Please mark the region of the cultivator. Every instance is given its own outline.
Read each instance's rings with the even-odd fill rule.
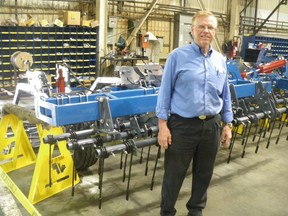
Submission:
[[[79,182],[76,171],[84,170],[98,162],[99,187],[99,209],[102,205],[102,196],[104,169],[105,160],[111,156],[120,155],[120,167],[123,172],[122,182],[127,181],[126,199],[129,200],[131,174],[134,156],[137,154],[142,164],[145,156],[145,175],[148,175],[148,163],[153,160],[153,168],[150,189],[153,190],[154,180],[161,149],[157,142],[158,122],[154,112],[163,71],[162,67],[155,65],[145,65],[136,67],[125,66],[116,68],[114,77],[99,77],[87,93],[80,92],[76,93],[58,94],[53,97],[35,97],[35,111],[37,119],[42,121],[36,125],[41,142],[29,196],[29,200],[33,203],[40,201],[64,189],[72,186],[72,194],[74,194],[74,185]],[[248,144],[256,141],[255,153],[257,153],[264,140],[267,149],[276,133],[276,145],[287,126],[287,114],[288,110],[287,99],[287,68],[282,61],[260,69],[246,68],[244,72],[240,72],[237,61],[228,61],[227,65],[230,81],[230,87],[234,117],[233,137],[229,149],[227,164],[231,159],[236,145],[240,140],[242,149],[241,157],[245,156]],[[15,153],[11,158],[11,164],[18,157]],[[13,125],[8,117],[6,126]],[[17,147],[17,142],[10,144]],[[43,130],[44,126],[51,129]],[[11,146],[7,141],[7,148]],[[156,152],[150,152],[156,148]],[[25,118],[28,114],[23,114]]]
[[[132,161],[135,152],[141,149],[141,159],[144,147],[149,147],[148,158],[151,146],[156,145],[158,149],[151,184],[153,190],[154,177],[161,150],[157,143],[157,120],[154,113],[162,72],[161,66],[151,66],[121,67],[116,70],[118,78],[108,85],[107,79],[103,88],[97,89],[97,93],[87,94],[67,95],[63,94],[59,95],[54,98],[43,98],[36,100],[36,114],[39,119],[54,126],[65,126],[67,132],[58,136],[50,135],[44,138],[44,143],[52,145],[64,140],[68,142],[67,147],[73,152],[74,162],[77,170],[85,169],[94,164],[99,158],[99,208],[101,208],[104,162],[110,155],[121,154],[121,169],[123,164],[122,159],[125,154],[123,180],[126,173],[127,158],[130,154],[130,159],[126,197],[127,201],[129,197],[129,184],[131,175]],[[233,148],[237,140],[242,140],[242,157],[244,157],[249,137],[253,137],[252,142],[258,137],[255,152],[256,154],[260,146],[260,140],[268,135],[266,149],[270,144],[272,135],[277,121],[279,130],[276,140],[276,144],[278,143],[284,127],[287,123],[287,116],[288,108],[286,91],[288,87],[287,80],[286,61],[282,60],[270,66],[262,66],[256,69],[251,69],[241,73],[238,68],[238,62],[232,61],[226,62],[230,77],[230,86],[234,115],[234,124],[232,141],[229,150],[227,162],[230,163]]]
[[[242,140],[242,145],[243,147],[241,157],[244,157],[246,147],[248,142],[248,138],[252,135],[252,141],[255,141],[256,137],[258,136],[255,152],[256,154],[258,152],[261,138],[266,138],[266,133],[270,133],[267,140],[266,148],[269,147],[276,122],[279,121],[279,132],[276,138],[276,144],[278,143],[284,127],[287,123],[287,114],[288,110],[287,101],[287,90],[288,86],[287,71],[287,64],[286,60],[277,60],[266,64],[260,65],[256,68],[249,68],[240,74],[238,62],[234,61],[229,61],[227,64],[228,71],[230,72],[231,83],[241,83],[241,87],[243,91],[248,90],[243,82],[255,83],[255,91],[249,91],[250,96],[241,94],[239,96],[238,92],[234,90],[234,85],[231,85],[231,91],[234,113],[234,131],[227,161],[228,163],[230,162],[232,150],[237,136],[241,136]],[[288,141],[288,135],[286,139]]]

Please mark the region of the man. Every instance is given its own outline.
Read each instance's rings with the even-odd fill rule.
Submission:
[[[186,205],[190,216],[201,216],[207,200],[207,191],[213,172],[214,164],[220,141],[224,146],[228,146],[230,142],[233,116],[225,60],[221,54],[212,48],[211,44],[215,36],[215,31],[217,27],[217,19],[211,12],[205,11],[199,11],[192,17],[192,34],[194,41],[191,45],[187,45],[173,50],[166,62],[163,75],[156,108],[156,112],[159,127],[158,140],[160,146],[165,149],[164,173],[162,189],[161,212],[161,216],[176,215],[176,210],[174,207],[188,168],[193,159],[193,174],[191,196]],[[221,136],[221,119],[224,124]]]

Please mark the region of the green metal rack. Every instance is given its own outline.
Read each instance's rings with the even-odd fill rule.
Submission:
[[[15,87],[14,76],[14,69],[10,61],[11,55],[18,51],[27,52],[32,54],[34,63],[31,68],[33,70],[40,70],[51,76],[52,86],[55,86],[54,78],[56,71],[56,64],[60,64],[64,62],[68,64],[76,76],[80,79],[94,81],[97,73],[98,45],[98,27],[94,28],[75,26],[69,26],[61,28],[56,26],[52,27],[32,27],[10,26],[0,26],[0,87]],[[18,70],[17,75],[26,72],[24,71]],[[73,81],[70,86],[73,87]]]

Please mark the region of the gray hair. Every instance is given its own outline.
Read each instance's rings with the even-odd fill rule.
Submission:
[[[210,16],[214,18],[215,22],[215,26],[216,24],[215,28],[217,28],[218,24],[217,18],[216,18],[212,12],[208,11],[204,11],[200,10],[201,11],[196,12],[192,18],[192,25],[195,25],[196,19],[200,17],[210,17]]]

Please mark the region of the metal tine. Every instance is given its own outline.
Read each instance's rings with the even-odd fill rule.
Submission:
[[[286,124],[288,114],[286,113],[285,119],[284,119],[283,123],[281,123],[282,121],[281,122],[283,115],[284,114],[281,115],[280,122],[281,126],[277,137],[275,145],[276,143],[277,145],[280,139],[280,136],[282,132],[284,125],[288,126]],[[288,134],[286,139],[287,141],[288,139]]]
[[[100,157],[99,162],[99,183],[98,187],[99,189],[99,209],[101,209],[102,205],[102,197],[103,199],[102,194],[103,183],[104,169],[104,162],[105,158],[104,157]]]
[[[258,140],[257,143],[255,151],[255,153],[258,153],[258,149],[259,151],[261,137],[264,130],[260,127]],[[265,122],[266,120],[268,118],[265,118]],[[264,126],[265,128],[265,123]],[[259,123],[258,124],[259,126]]]
[[[228,165],[231,159],[231,156],[235,141],[237,134],[238,128],[239,130],[239,125],[236,126],[238,127],[233,128],[232,135],[231,144],[230,142],[229,148],[229,152],[227,160]]]
[[[241,157],[244,158],[245,154],[245,150],[247,145],[248,139],[251,131],[252,125],[253,124],[249,121],[247,124],[249,125],[248,133],[247,134],[247,138],[245,139],[245,143],[244,143]]]
[[[52,145],[49,145],[49,187],[52,187]]]
[[[144,148],[142,148],[141,151],[139,162],[141,164],[142,164],[143,158],[143,154]]]
[[[125,154],[125,158],[123,172],[122,182],[125,182],[126,175],[126,171],[127,161],[128,154],[125,150],[123,153]]]
[[[127,185],[126,196],[126,200],[129,200],[130,184],[131,174],[132,166],[133,156],[133,152],[131,152],[130,155],[130,162],[129,167],[128,178]]]
[[[124,168],[123,167],[123,156],[124,152],[121,153],[120,162],[120,169]]]
[[[267,142],[266,148],[268,149],[270,145],[270,142],[272,135],[273,132],[275,127],[276,119],[273,120],[273,126],[272,124],[271,128],[269,124],[270,132]],[[271,122],[270,123],[271,125]]]
[[[259,123],[257,124],[256,125],[256,126],[253,137],[252,141],[254,142],[256,137],[257,132],[259,127]]]
[[[249,125],[249,122],[246,122],[244,126],[244,130],[243,128],[244,132],[242,134],[242,140],[241,145],[243,146],[246,141],[248,138],[249,133],[247,133],[248,129],[247,131],[247,125]]]
[[[148,167],[150,155],[151,146],[148,147],[147,156],[145,170],[145,176],[147,176],[148,172]]]
[[[267,124],[264,123],[264,132],[262,138],[265,138],[266,136],[266,132],[270,130],[270,127],[271,123],[273,120],[268,119],[268,122],[266,127],[265,125]],[[266,123],[266,120],[265,121]]]
[[[161,147],[159,144],[157,153],[154,166],[153,173],[151,181],[150,190],[153,190],[154,185],[154,181],[157,167],[158,161],[160,157],[161,151]]]
[[[75,164],[76,159],[75,148],[73,150],[73,160],[72,175],[72,196],[74,196],[75,188],[75,181],[77,177],[76,169]]]

